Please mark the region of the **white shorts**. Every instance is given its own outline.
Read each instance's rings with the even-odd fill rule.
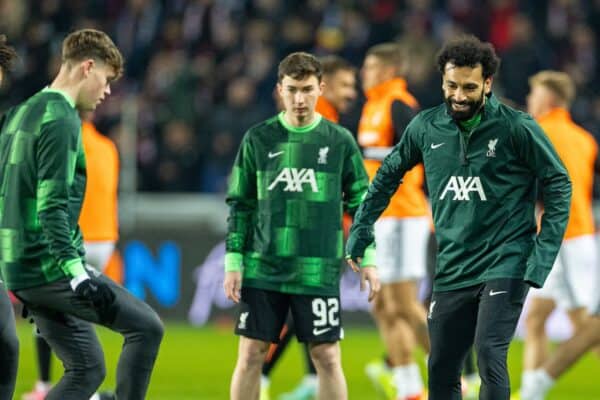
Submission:
[[[530,290],[530,295],[534,297],[550,299],[554,300],[559,308],[570,310],[586,306],[591,312],[596,302],[596,292],[600,288],[598,284],[599,274],[596,239],[594,235],[587,235],[563,241],[556,260],[543,288]]]
[[[374,226],[376,249],[376,264],[381,282],[385,284],[413,280],[420,280],[426,276],[426,249],[430,231],[430,217],[414,217],[402,218],[386,217],[378,220]]]
[[[104,271],[113,252],[115,248],[115,242],[111,241],[97,241],[93,242],[89,241],[85,241],[84,245],[86,253],[86,264],[94,268],[99,271]]]

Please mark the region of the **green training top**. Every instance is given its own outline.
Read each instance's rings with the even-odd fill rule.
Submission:
[[[285,121],[282,113],[251,128],[244,136],[233,169],[227,199],[230,210],[226,246],[228,254],[243,253],[243,286],[259,288],[295,294],[338,295],[343,251],[342,208],[354,213],[368,187],[368,179],[359,149],[350,131],[317,115],[315,122],[301,128],[294,128]]]
[[[83,242],[78,222],[86,181],[85,160],[81,138],[81,121],[72,101],[64,94],[55,90],[45,89],[8,111],[2,118],[0,136],[0,268],[8,289],[15,290],[36,286],[83,273],[82,260],[84,256]]]
[[[370,186],[364,202],[357,212],[348,243],[362,243],[349,246],[348,253],[353,256],[361,255],[362,247],[372,240],[372,225],[387,205],[405,173],[418,163],[423,162],[431,200],[436,239],[439,247],[434,282],[434,291],[452,290],[474,285],[496,278],[510,278],[523,279],[537,287],[542,285],[551,269],[561,243],[569,215],[571,184],[566,170],[549,140],[536,122],[527,114],[515,110],[501,103],[492,94],[486,101],[480,122],[466,139],[443,105],[420,112],[407,127],[400,141],[384,161]],[[544,212],[540,233],[536,234],[535,206],[538,180],[542,183]]]

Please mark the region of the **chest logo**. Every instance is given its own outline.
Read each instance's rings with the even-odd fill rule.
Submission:
[[[446,142],[442,142],[440,143],[434,144],[433,142],[431,145],[431,149],[436,149],[444,145],[445,143]]]
[[[498,138],[497,138],[490,140],[488,143],[488,150],[486,154],[487,157],[496,157],[496,146],[498,142]]]
[[[479,177],[473,177],[451,176],[442,193],[439,199],[443,200],[446,196],[448,192],[453,192],[452,200],[465,201],[470,201],[471,199],[470,193],[474,192],[477,193],[481,201],[487,201],[486,195]]]
[[[318,158],[318,164],[327,164],[327,158],[329,150],[329,149],[328,145],[327,147],[323,147],[319,149]]]
[[[314,169],[310,168],[290,168],[288,167],[283,169],[275,179],[268,187],[268,191],[271,191],[276,188],[279,183],[284,183],[285,185],[282,191],[299,192],[304,192],[304,184],[308,184],[313,193],[319,192]]]

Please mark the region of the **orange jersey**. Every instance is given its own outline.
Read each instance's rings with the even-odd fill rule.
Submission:
[[[328,120],[335,123],[339,123],[339,113],[331,103],[321,95],[317,100],[316,107],[316,111]]]
[[[538,122],[553,144],[568,172],[572,183],[572,196],[569,220],[565,234],[565,239],[595,233],[592,210],[592,198],[594,171],[594,167],[598,153],[598,146],[592,135],[572,121],[570,114],[566,109],[556,108],[538,119]]]
[[[358,130],[358,142],[362,148],[377,147],[392,147],[395,143],[396,134],[393,123],[391,111],[393,102],[399,100],[415,110],[418,106],[416,99],[407,91],[405,79],[396,78],[371,88],[366,93],[367,100],[363,108]],[[423,164],[419,164],[405,174],[402,183],[390,200],[390,204],[380,217],[413,217],[429,215],[427,200],[423,190],[424,172]],[[382,163],[377,160],[365,159],[365,167],[371,181]]]
[[[118,219],[117,196],[119,168],[118,152],[114,143],[98,132],[92,123],[84,122],[82,128],[82,135],[87,171],[87,183],[79,222],[82,232],[85,241],[116,241],[118,237]]]

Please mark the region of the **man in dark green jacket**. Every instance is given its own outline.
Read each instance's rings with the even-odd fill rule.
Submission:
[[[461,399],[460,376],[462,362],[471,346],[475,344],[482,383],[480,399],[509,399],[510,393],[506,356],[529,286],[542,287],[559,249],[568,218],[571,192],[568,174],[547,137],[532,118],[499,102],[491,92],[492,80],[500,62],[493,47],[472,36],[464,36],[446,43],[436,59],[443,78],[444,104],[421,112],[410,123],[397,146],[384,161],[355,217],[347,247],[348,257],[354,260],[361,258],[365,249],[373,240],[373,224],[387,205],[405,173],[418,163],[423,161],[431,200],[437,241],[439,245],[432,297],[428,318],[431,347],[429,362],[429,400]],[[538,234],[534,214],[538,180],[541,184],[545,210]]]

